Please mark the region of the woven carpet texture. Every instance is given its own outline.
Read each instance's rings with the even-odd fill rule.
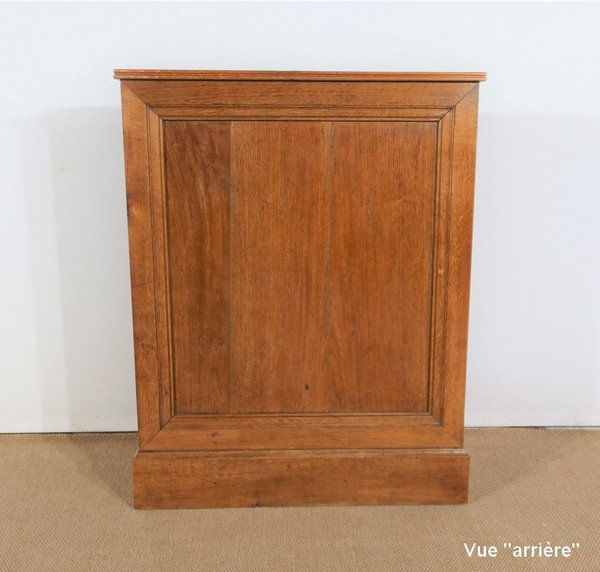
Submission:
[[[471,456],[470,501],[464,506],[416,506],[230,509],[137,511],[132,508],[131,462],[136,450],[135,433],[76,434],[0,435],[0,571],[66,571],[77,570],[154,571],[204,570],[211,571],[422,571],[551,570],[600,571],[600,430],[472,429],[466,431],[465,448]],[[570,557],[514,557],[514,547],[541,546],[570,546]],[[470,549],[475,544],[499,549],[496,557],[469,556],[464,544]]]

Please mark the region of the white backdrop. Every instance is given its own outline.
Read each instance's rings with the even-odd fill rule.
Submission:
[[[268,69],[280,70],[487,71],[489,80],[481,86],[466,425],[600,425],[600,49],[598,4],[453,4],[372,4],[368,3],[242,4],[0,4],[0,431],[135,430],[135,401],[119,88],[112,76],[112,68]]]

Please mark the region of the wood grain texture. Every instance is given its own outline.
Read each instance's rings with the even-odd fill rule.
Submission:
[[[482,72],[335,72],[313,71],[230,71],[208,70],[156,70],[134,69],[116,69],[113,76],[118,79],[129,79],[146,80],[153,79],[172,80],[176,79],[185,80],[241,80],[282,81],[388,81],[397,82],[401,81],[446,82],[485,81],[487,75]]]
[[[353,74],[324,76],[200,76],[122,80],[140,451],[134,464],[137,506],[227,506],[465,501],[469,461],[462,448],[478,82],[473,76],[438,79],[362,77]],[[351,475],[352,490],[339,489],[345,475]]]
[[[453,108],[437,123],[436,180],[436,192],[434,226],[433,271],[431,324],[430,339],[428,409],[434,419],[442,423],[446,363],[447,355],[446,348],[447,326],[449,244],[450,211],[452,195],[452,164],[454,153],[454,124],[455,116]]]
[[[154,288],[155,265],[152,246],[153,236],[150,191],[150,169],[148,153],[147,106],[126,87],[122,86],[121,94],[122,100],[124,149],[126,160],[127,208],[132,299],[137,407],[139,445],[141,447],[160,430],[159,391],[159,365],[156,329],[155,301],[157,297]]]
[[[159,116],[151,110],[147,110],[147,118],[148,146],[152,237],[152,248],[154,260],[155,322],[156,330],[156,351],[158,363],[160,427],[164,427],[175,414],[174,385],[172,362],[171,322],[167,241],[167,228],[164,162],[164,143],[163,122]]]
[[[344,123],[334,123],[331,145],[333,160],[332,184],[333,250],[332,256],[333,324],[330,371],[332,411],[356,412],[427,411],[429,340],[431,300],[433,233],[433,210],[435,190],[436,125],[431,123]]]
[[[326,138],[324,133],[328,127],[320,123],[258,122],[235,122],[232,128],[232,201],[231,212],[233,360],[232,358],[231,412],[327,411],[327,390],[323,376],[323,357],[326,350],[328,235],[328,200],[325,192],[328,173]]]
[[[320,423],[310,417],[299,418],[292,422],[287,422],[278,415],[272,415],[273,422],[256,419],[215,419],[197,415],[183,418],[177,416],[149,442],[144,446],[143,451],[171,451],[252,450],[303,449],[364,448],[399,447],[407,448],[420,447],[456,447],[460,445],[460,440],[452,436],[438,423],[429,416],[408,420],[404,419],[400,423],[380,418],[375,422],[358,419],[343,419],[335,423]]]
[[[136,508],[253,507],[262,506],[307,506],[463,503],[467,501],[469,458],[462,450],[403,451],[397,450],[371,450],[267,452],[263,454],[171,454],[138,453],[134,461],[134,499]]]
[[[174,346],[178,413],[197,413],[426,411],[427,399],[436,129],[433,123],[346,123],[234,122],[231,128],[231,159],[227,123],[180,121],[166,123],[168,207]],[[228,204],[231,180],[231,214]]]
[[[229,409],[230,339],[229,303],[230,299],[229,216],[230,176],[230,123],[226,122],[169,121],[165,123],[165,149],[167,200],[167,222],[169,246],[169,272],[173,335],[176,408],[177,413],[198,412],[223,412]]]
[[[450,205],[450,223],[448,243],[448,270],[447,285],[448,293],[446,331],[446,363],[445,368],[442,424],[458,439],[462,439],[464,431],[464,418],[469,310],[470,277],[474,200],[478,96],[480,87],[476,86],[455,108],[453,147],[453,159],[448,168],[452,170],[452,199]]]
[[[337,106],[317,107],[270,105],[244,105],[240,103],[235,105],[207,105],[185,106],[174,105],[168,106],[153,106],[152,110],[163,119],[192,120],[204,119],[209,120],[244,120],[253,121],[274,120],[297,121],[319,121],[326,120],[337,121],[350,120],[354,122],[365,121],[438,121],[449,112],[449,107],[409,107]]]
[[[150,107],[196,107],[228,106],[235,107],[272,107],[339,108],[358,107],[412,109],[450,108],[454,106],[477,84],[473,82],[449,82],[445,83],[425,82],[356,82],[322,81],[293,82],[285,81],[219,81],[199,80],[195,81],[175,80],[122,80],[124,84]]]

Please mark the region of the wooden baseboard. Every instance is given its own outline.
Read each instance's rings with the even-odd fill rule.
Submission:
[[[248,452],[205,452],[189,453],[167,452],[138,452],[133,462],[135,507],[141,509],[164,508],[205,508],[228,507],[360,505],[425,504],[453,504],[466,502],[468,490],[469,456],[461,449],[373,449],[369,450],[311,450]]]

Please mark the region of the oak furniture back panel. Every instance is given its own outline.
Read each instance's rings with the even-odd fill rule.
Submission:
[[[134,461],[134,498],[139,508],[280,505],[466,502],[469,459],[462,447],[467,326],[478,86],[485,74],[274,72],[186,72],[150,70],[116,70],[122,93],[138,406],[139,450]]]

